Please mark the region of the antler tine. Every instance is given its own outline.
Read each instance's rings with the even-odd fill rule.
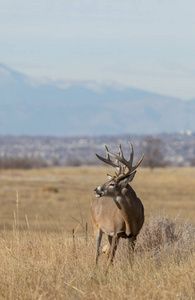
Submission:
[[[104,158],[100,156],[97,154],[96,155],[98,158],[99,159],[105,163],[106,163],[118,169],[119,167],[119,165],[114,162],[110,159],[108,148],[106,145],[105,145],[107,156],[108,157]]]
[[[123,164],[128,167],[129,170],[129,165],[128,161],[124,158],[123,153],[121,147],[121,145],[119,145],[119,153],[120,154],[116,155],[110,152],[106,152],[111,156],[113,157],[118,161],[119,161]]]
[[[119,144],[119,156],[124,159],[123,152],[121,146],[121,144]]]
[[[132,167],[132,171],[134,171],[139,166],[142,161],[144,157],[144,153],[141,158],[138,162],[134,167],[132,166],[134,154],[133,146],[131,142],[129,141],[130,148],[131,150],[129,162],[130,163]]]
[[[122,160],[118,160],[118,159],[117,157],[118,162],[120,161],[123,165],[124,163],[124,165],[123,167],[120,163],[120,168],[118,174],[115,174],[118,176],[125,173],[125,170],[127,166],[126,164],[127,162],[124,157],[123,154],[122,147],[121,149],[121,144],[119,144],[118,148],[119,146],[119,150],[118,155],[121,159]]]
[[[116,167],[118,170],[119,168],[118,160],[114,161],[114,162],[110,159],[108,147],[105,145],[107,156],[108,161],[112,163],[112,166]]]
[[[121,175],[124,171],[124,169],[121,165],[121,163],[118,168],[118,172],[115,172],[116,177],[120,177],[118,176]]]
[[[130,141],[128,142],[130,146],[130,155],[129,162],[131,165],[132,166],[134,154],[133,146],[131,142]]]
[[[138,168],[138,167],[142,161],[144,157],[144,154],[142,154],[142,156],[140,160],[138,162],[133,168],[132,166],[132,171],[133,171]]]
[[[131,173],[132,172],[137,169],[140,164],[142,161],[144,157],[144,153],[141,158],[138,162],[134,167],[132,166],[134,154],[133,146],[131,142],[129,140],[129,143],[131,151],[130,155],[129,164],[131,164],[132,169]]]

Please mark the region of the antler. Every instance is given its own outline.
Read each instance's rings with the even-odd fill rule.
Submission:
[[[108,150],[108,147],[105,145],[107,156],[108,157],[104,158],[102,157],[97,154],[96,155],[99,159],[108,164],[118,169],[119,169],[119,164],[117,163],[117,159],[114,163],[110,158]]]
[[[123,155],[123,150],[122,152],[121,143],[119,146],[119,151],[118,155],[112,154],[113,153],[109,152],[107,146],[106,145],[107,158],[105,159],[96,154],[97,157],[104,162],[116,168],[119,170],[118,174],[116,173],[115,179],[118,181],[124,178],[125,178],[133,172],[135,171],[142,161],[144,157],[144,154],[135,166],[132,166],[134,154],[133,147],[131,143],[132,142],[129,142],[130,148],[130,156],[129,160],[126,160]],[[110,155],[111,156],[116,159],[116,162],[114,162],[110,159]],[[124,165],[124,166],[119,165],[119,162]],[[125,172],[126,168],[128,169],[127,172]]]

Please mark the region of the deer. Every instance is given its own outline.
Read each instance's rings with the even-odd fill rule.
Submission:
[[[107,266],[109,266],[113,261],[117,248],[118,243],[120,238],[128,239],[130,247],[134,251],[136,238],[142,228],[144,221],[144,208],[142,203],[129,183],[132,181],[136,173],[138,167],[141,163],[144,157],[144,154],[135,166],[133,166],[133,162],[134,152],[132,143],[129,141],[130,149],[130,156],[129,160],[125,160],[121,146],[119,144],[119,151],[117,155],[110,153],[106,144],[105,146],[107,155],[106,159],[96,154],[97,158],[116,169],[114,176],[107,174],[108,178],[108,181],[94,189],[95,196],[99,199],[94,198],[90,211],[96,244],[95,261],[96,265],[97,265],[100,252],[100,247],[103,234],[107,235],[108,239],[107,243],[102,250],[106,255],[108,259]]]

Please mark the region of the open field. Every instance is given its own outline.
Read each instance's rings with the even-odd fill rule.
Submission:
[[[0,220],[0,228],[12,229],[13,225],[13,217],[16,206],[16,200],[19,199],[19,218],[20,226],[26,227],[26,218],[28,218],[29,225],[31,229],[39,231],[47,230],[48,231],[65,230],[70,231],[78,226],[78,221],[85,223],[86,221],[91,226],[89,211],[90,203],[93,197],[93,189],[106,181],[107,177],[106,175],[109,171],[109,167],[79,167],[77,168],[61,168],[34,170],[6,170],[0,171],[0,199],[1,203]],[[132,186],[143,203],[145,208],[146,222],[151,214],[169,214],[172,216],[177,216],[179,212],[183,218],[191,218],[195,223],[195,196],[194,192],[195,176],[195,168],[184,168],[156,169],[152,172],[149,170],[140,168],[137,173],[133,182]],[[81,233],[82,229],[80,225],[77,230]]]
[[[132,185],[144,204],[146,220],[138,242],[137,251],[130,255],[124,242],[124,247],[119,247],[115,262],[106,275],[105,272],[105,258],[101,256],[98,268],[94,268],[94,246],[89,211],[90,203],[93,197],[93,189],[107,180],[108,167],[81,167],[77,168],[63,168],[32,170],[0,170],[0,199],[1,203],[0,220],[1,237],[0,242],[0,299],[163,299],[195,299],[195,258],[194,254],[195,196],[194,192],[195,174],[195,168],[178,168],[156,169],[152,172],[147,169],[139,169]],[[73,242],[72,229],[75,229],[75,238]],[[88,223],[88,232],[84,231]]]

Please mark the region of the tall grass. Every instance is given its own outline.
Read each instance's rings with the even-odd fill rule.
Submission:
[[[129,250],[125,240],[121,240],[114,263],[106,274],[106,260],[103,254],[96,268],[94,261],[94,241],[85,228],[82,237],[75,234],[74,238],[59,230],[53,233],[31,231],[28,221],[25,230],[20,228],[18,216],[19,199],[17,199],[13,223],[13,231],[11,232],[5,230],[1,232],[0,245],[0,299],[125,299],[194,299],[195,293],[195,253],[194,249],[195,243],[195,228],[189,220],[182,220],[178,217],[174,219],[168,216],[151,216],[150,221],[145,224],[139,235],[134,253]]]

